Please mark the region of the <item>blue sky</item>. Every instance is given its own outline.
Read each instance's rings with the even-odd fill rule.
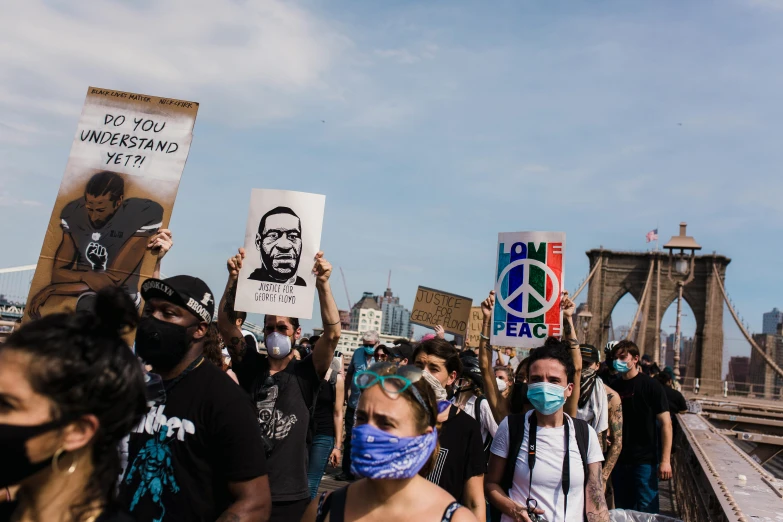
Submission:
[[[0,17],[0,213],[0,266],[26,265],[36,260],[88,85],[198,101],[201,106],[171,225],[177,241],[163,271],[202,276],[217,293],[224,285],[224,260],[242,240],[250,187],[289,189],[327,194],[322,245],[330,261],[344,269],[353,301],[364,291],[382,292],[391,268],[393,290],[409,305],[419,283],[480,299],[491,286],[497,231],[564,230],[567,234],[566,286],[573,290],[587,274],[586,250],[597,247],[644,250],[644,233],[658,225],[664,242],[683,220],[707,253],[715,250],[732,258],[726,287],[753,330],[761,330],[761,314],[780,304],[783,213],[780,147],[783,80],[779,62],[783,47],[783,2],[776,0],[602,2],[289,2],[265,0],[196,2],[61,1],[11,0]],[[735,326],[726,329],[730,353],[749,353]],[[333,281],[338,305],[347,306],[340,276]],[[634,307],[622,306],[616,313],[631,319]]]

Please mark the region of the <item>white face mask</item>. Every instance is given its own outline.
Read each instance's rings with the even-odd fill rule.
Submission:
[[[432,387],[435,394],[437,400],[439,401],[448,400],[448,394],[446,390],[440,382],[426,370],[423,370],[422,375],[430,386]]]
[[[278,332],[273,332],[265,336],[265,340],[264,340],[268,355],[273,358],[278,359],[285,359],[291,352],[291,339],[287,336]]]
[[[501,393],[507,389],[507,383],[499,378],[496,378],[498,389]]]

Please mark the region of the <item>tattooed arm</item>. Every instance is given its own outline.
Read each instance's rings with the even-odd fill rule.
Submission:
[[[241,269],[244,256],[244,249],[239,249],[239,253],[228,259],[227,264],[229,275],[225,290],[220,302],[218,310],[218,328],[234,364],[241,364],[246,352],[246,343],[237,322],[234,307],[239,270]]]
[[[604,494],[604,484],[602,478],[602,466],[601,462],[597,462],[588,465],[588,477],[585,489],[585,510],[588,522],[610,522],[610,516]]]
[[[611,441],[608,449],[603,467],[603,478],[605,484],[608,480],[618,460],[622,449],[623,439],[623,427],[622,404],[618,394],[613,390],[607,386],[605,387],[608,399],[609,417],[609,431],[608,436]]]

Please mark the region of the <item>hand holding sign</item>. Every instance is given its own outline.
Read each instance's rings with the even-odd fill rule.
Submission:
[[[231,257],[227,260],[227,267],[229,274],[230,279],[233,281],[237,280],[240,271],[242,267],[243,260],[245,256],[245,252],[244,248],[238,248],[238,254]]]
[[[485,319],[491,318],[492,312],[495,302],[495,290],[491,290],[488,297],[482,303],[481,308]]]
[[[322,251],[319,251],[315,257],[315,265],[312,272],[316,275],[316,284],[323,285],[328,281],[332,272],[332,264],[326,260]]]

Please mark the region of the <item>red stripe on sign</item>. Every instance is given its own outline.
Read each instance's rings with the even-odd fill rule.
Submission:
[[[562,266],[563,262],[562,249],[562,243],[547,243],[547,255],[546,262],[547,266],[553,270],[557,276],[561,292],[563,291],[562,284]],[[560,320],[560,311],[561,295],[559,294],[556,299],[555,304],[548,311],[545,316],[545,323],[550,324],[559,324]],[[552,297],[553,287],[552,281],[547,278],[546,289],[546,297],[548,301]]]

